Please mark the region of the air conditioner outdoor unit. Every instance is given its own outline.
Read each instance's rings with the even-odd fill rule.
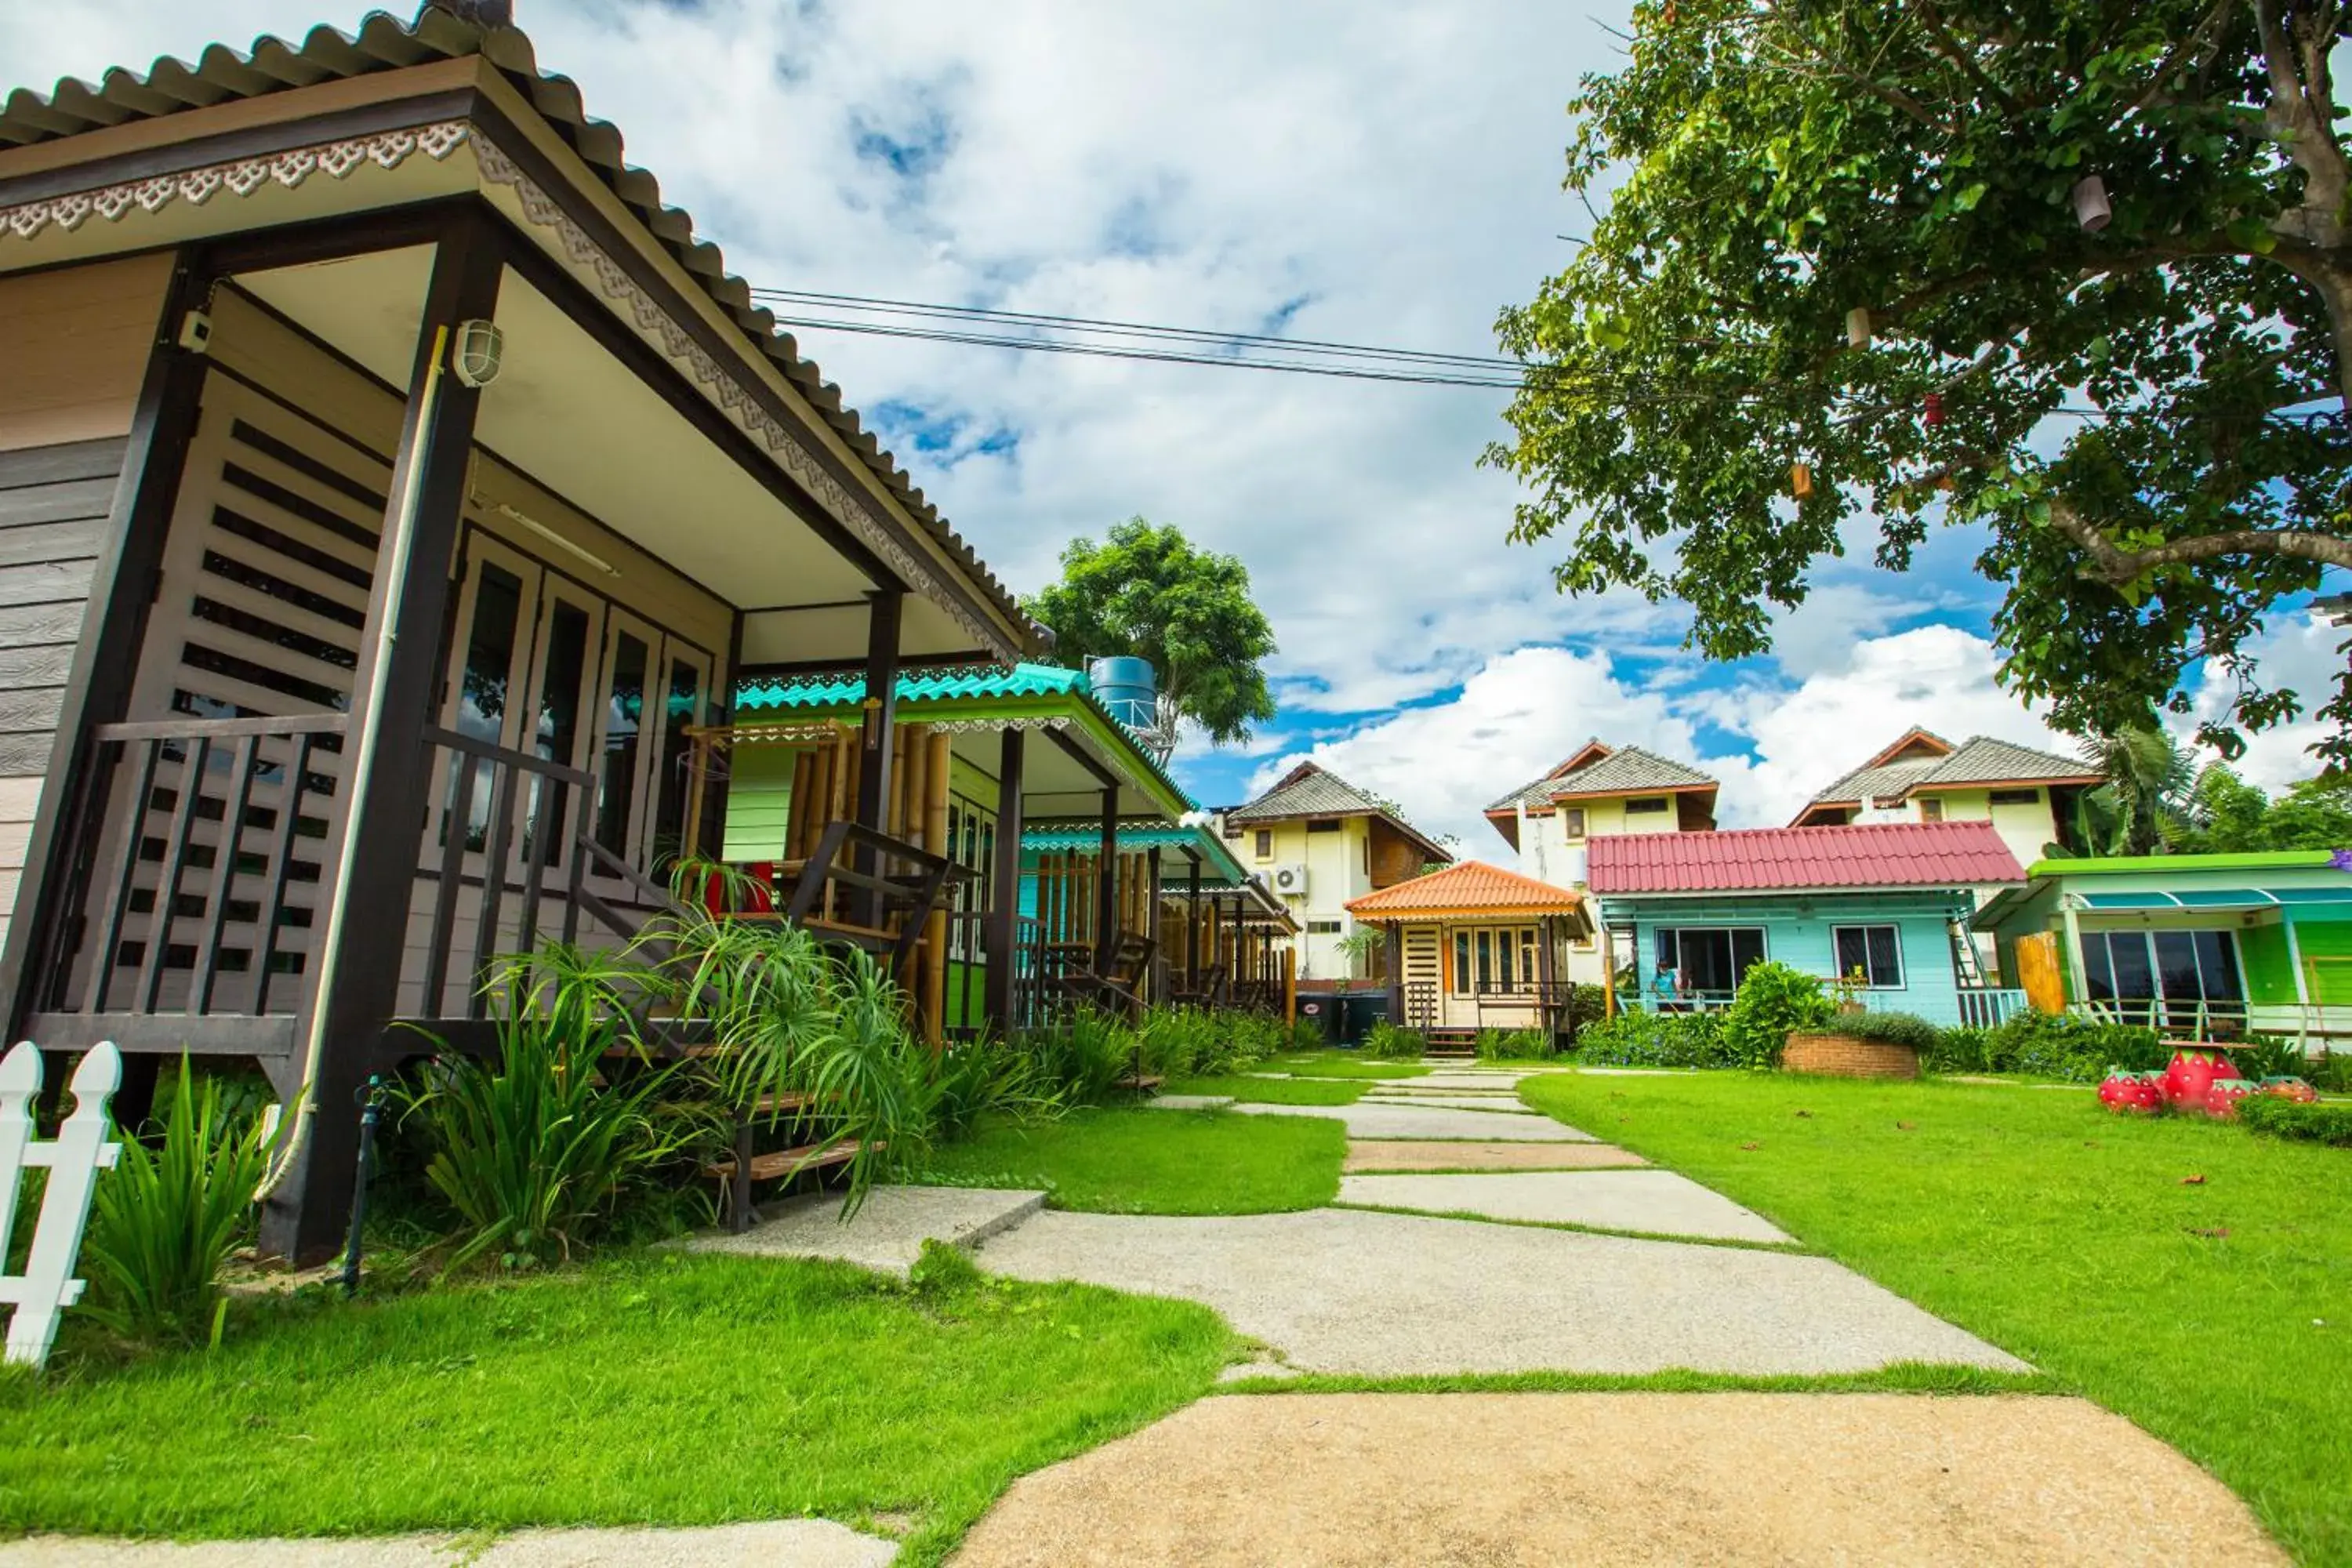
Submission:
[[[1291,896],[1304,896],[1307,890],[1307,868],[1304,863],[1278,866],[1271,871],[1271,884],[1276,893]]]

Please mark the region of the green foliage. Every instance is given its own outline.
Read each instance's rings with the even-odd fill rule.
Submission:
[[[920,1287],[839,1263],[663,1252],[614,1254],[575,1270],[343,1301],[314,1289],[287,1300],[236,1300],[222,1349],[145,1356],[130,1364],[62,1347],[47,1380],[0,1380],[0,1531],[223,1539],[489,1534],[536,1526],[710,1526],[743,1520],[890,1514],[911,1529],[897,1561],[935,1565],[1011,1480],[1135,1429],[1205,1394],[1234,1351],[1234,1336],[1206,1306],[1076,1285],[971,1279],[950,1261],[929,1263]],[[719,1432],[790,1463],[719,1463],[712,1435]],[[226,1562],[244,1555],[225,1543],[204,1550]]]
[[[197,1342],[215,1331],[219,1271],[247,1224],[275,1134],[275,1116],[239,1115],[230,1109],[221,1083],[208,1077],[200,1081],[184,1057],[160,1128],[149,1130],[156,1142],[125,1137],[116,1166],[98,1181],[79,1259],[91,1293],[82,1310],[115,1333],[138,1341]]]
[[[453,1271],[486,1256],[512,1270],[567,1260],[610,1222],[624,1195],[708,1129],[663,1101],[680,1068],[658,1067],[629,1053],[614,1014],[583,1011],[567,987],[530,988],[512,975],[497,1018],[497,1049],[488,1062],[461,1053],[439,1057],[397,1092],[404,1121],[414,1120],[430,1148],[425,1176],[462,1222],[447,1266]]]
[[[2248,1095],[2237,1107],[2237,1120],[2252,1131],[2289,1141],[2313,1142],[2336,1148],[2352,1148],[2352,1105],[2338,1101],[2300,1102],[2272,1095]]]
[[[2155,1070],[2168,1062],[2172,1048],[2150,1027],[2102,1022],[2073,1014],[2053,1015],[2026,1007],[1991,1030],[1945,1030],[1922,1066],[1934,1073],[2012,1073],[2078,1082],[2095,1082],[2114,1068],[2133,1071]]]
[[[2341,521],[2352,483],[2342,420],[2272,416],[2308,408],[2339,416],[2347,372],[2334,346],[2352,325],[2352,250],[2337,206],[2347,178],[2329,67],[2338,20],[2332,7],[2282,7],[2267,62],[2255,6],[2196,0],[2062,0],[2021,26],[2014,6],[1865,0],[1759,7],[1743,0],[1642,0],[1622,66],[1582,79],[1566,183],[1600,210],[1570,265],[1498,322],[1502,344],[1531,363],[1490,460],[1526,486],[1512,537],[1568,541],[1555,580],[1573,594],[1624,587],[1690,605],[1690,644],[1718,660],[1764,653],[1777,618],[1805,600],[1815,571],[1870,533],[1878,566],[1908,570],[1938,527],[1967,527],[1982,544],[1976,569],[2004,595],[1993,618],[2004,683],[2072,733],[2091,734],[2116,716],[2191,710],[2187,688],[2210,659],[2231,674],[2201,732],[2226,752],[2310,704],[2258,680],[2253,658],[2267,610],[2321,585],[2323,563],[2352,564]],[[2315,751],[2352,763],[2352,664],[2339,664]],[[2075,216],[2076,186],[2101,179],[2113,221],[2088,228]],[[2067,421],[2053,447],[2053,415],[2086,406],[2108,416]],[[1869,313],[1859,347],[1847,342],[1853,310]]]
[[[1725,1037],[1720,1013],[1659,1013],[1629,1008],[1611,1019],[1585,1026],[1577,1037],[1577,1058],[1583,1064],[1685,1068],[1724,1068],[1736,1064]]]
[[[2188,808],[2188,823],[2174,837],[2172,847],[2183,853],[2219,853],[2325,849],[2352,847],[2352,780],[2319,778],[2294,784],[2276,801],[2225,766],[2215,763],[2199,775]]]
[[[1387,1061],[1417,1060],[1426,1053],[1426,1040],[1420,1032],[1400,1026],[1390,1020],[1382,1019],[1375,1024],[1369,1032],[1360,1048],[1362,1056],[1370,1059]]]
[[[922,1086],[930,1133],[940,1142],[954,1142],[971,1137],[982,1117],[992,1114],[1018,1121],[1059,1115],[1064,1107],[1057,1086],[1049,1082],[1034,1058],[985,1037],[976,1041],[947,1043],[937,1055]]]
[[[975,1139],[934,1150],[913,1179],[929,1184],[1047,1191],[1055,1208],[1098,1213],[1184,1215],[1232,1215],[1307,1210],[1335,1199],[1348,1136],[1344,1124],[1328,1117],[1177,1110],[1137,1106],[1079,1109],[1058,1120],[1025,1124],[985,1118]]]
[[[1479,1030],[1475,1045],[1476,1058],[1486,1060],[1525,1060],[1548,1058],[1555,1054],[1555,1042],[1547,1031],[1536,1027],[1508,1031],[1492,1028]]]
[[[1819,978],[1776,961],[1752,964],[1742,976],[1732,1003],[1724,1014],[1723,1035],[1725,1048],[1735,1063],[1759,1070],[1777,1066],[1790,1032],[1818,1028],[1834,1017],[1834,1005]]]
[[[2235,1489],[2299,1564],[2352,1564],[2352,1511],[2345,1508],[2344,1456],[2352,1452],[2352,1357],[2343,1353],[2345,1259],[2352,1257],[2352,1221],[2342,1152],[2259,1136],[2204,1118],[2111,1116],[2087,1089],[2042,1092],[2011,1085],[1736,1074],[1616,1078],[1562,1072],[1521,1084],[1526,1103],[1687,1176],[1770,1218],[1807,1246],[2031,1363],[2060,1387],[2125,1416]]]
[[[1133,1071],[1139,1060],[1138,1037],[1123,1021],[1097,1009],[1078,1008],[1049,1026],[1015,1034],[1010,1048],[1031,1061],[1038,1082],[1050,1089],[1063,1103],[1073,1107],[1097,1104],[1108,1098],[1117,1081]]]
[[[1175,527],[1159,527],[1138,516],[1112,528],[1103,544],[1079,538],[1063,551],[1063,580],[1024,601],[1026,613],[1055,634],[1055,656],[1078,668],[1096,657],[1129,656],[1149,659],[1158,675],[1164,706],[1199,723],[1218,744],[1246,740],[1252,723],[1270,721],[1276,710],[1260,663],[1276,650],[1272,626],[1250,597],[1248,572],[1238,559],[1197,549]]]
[[[1604,1019],[1608,1012],[1608,988],[1600,984],[1571,983],[1568,988],[1567,1016],[1568,1028],[1572,1035]]]
[[[2192,755],[2149,717],[2135,723],[2099,731],[2086,742],[2082,751],[2086,768],[2108,781],[2076,796],[2077,837],[2090,853],[2098,856],[2145,856],[2162,852],[2189,825],[2188,801],[2194,779]]]
[[[1838,1014],[1823,1026],[1831,1032],[1854,1038],[1907,1047],[1920,1051],[1924,1057],[1940,1047],[1942,1031],[1930,1021],[1913,1014],[1892,1011],[1871,1011],[1859,1014]]]
[[[1315,1051],[1326,1048],[1330,1043],[1321,1023],[1302,1016],[1291,1024],[1280,1052]]]

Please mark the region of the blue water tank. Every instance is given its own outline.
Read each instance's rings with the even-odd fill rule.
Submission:
[[[1148,658],[1123,656],[1092,659],[1087,672],[1094,693],[1112,716],[1131,729],[1142,730],[1152,723],[1156,707],[1156,673]]]

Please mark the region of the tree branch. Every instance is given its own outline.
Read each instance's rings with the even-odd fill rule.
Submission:
[[[2155,567],[2215,559],[2223,555],[2268,553],[2304,559],[2352,570],[2352,540],[2315,531],[2294,530],[2242,530],[2195,536],[2134,552],[2116,546],[2060,496],[2048,496],[2051,526],[2081,547],[2090,559],[2079,571],[2083,577],[2119,587]]]
[[[1934,51],[1959,68],[2007,114],[2014,114],[2018,107],[2016,100],[1984,70],[1974,56],[1953,37],[1935,6],[1922,0],[1916,12],[1924,22]]]

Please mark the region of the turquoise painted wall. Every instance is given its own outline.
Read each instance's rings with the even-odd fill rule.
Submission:
[[[1852,924],[1892,924],[1896,926],[1904,969],[1901,986],[1865,991],[1862,998],[1871,1010],[1910,1012],[1939,1025],[1956,1025],[1961,1020],[1948,922],[1954,911],[1968,906],[1965,894],[1827,894],[1799,901],[1783,896],[1751,898],[1729,894],[1676,900],[1610,895],[1601,900],[1604,919],[1612,931],[1634,930],[1643,1007],[1651,1005],[1656,953],[1655,932],[1660,927],[1762,926],[1765,931],[1765,957],[1829,980],[1836,973],[1832,928]]]

